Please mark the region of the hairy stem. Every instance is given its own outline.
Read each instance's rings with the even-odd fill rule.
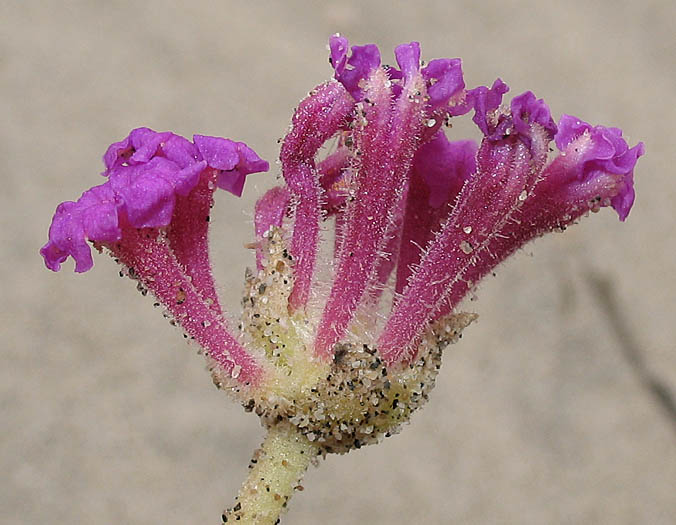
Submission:
[[[250,471],[239,492],[235,506],[223,513],[223,521],[228,523],[264,525],[279,523],[279,516],[286,507],[294,491],[300,488],[299,483],[313,458],[318,455],[318,448],[304,436],[300,434],[296,428],[287,424],[281,423],[270,428],[262,446],[255,451],[249,467]]]

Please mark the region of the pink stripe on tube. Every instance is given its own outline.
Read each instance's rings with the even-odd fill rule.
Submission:
[[[333,81],[319,86],[305,99],[301,102],[293,117],[291,130],[284,139],[280,155],[283,176],[294,198],[294,229],[291,244],[291,253],[295,260],[294,269],[294,287],[289,300],[289,306],[291,310],[302,308],[307,302],[314,272],[319,236],[319,225],[321,217],[322,192],[315,163],[315,155],[324,142],[333,136],[346,121],[352,110],[354,101],[340,83]]]
[[[403,295],[395,307],[379,339],[378,347],[382,357],[390,365],[407,358],[413,353],[417,339],[447,297],[447,293],[461,281],[471,266],[482,262],[480,255],[500,232],[520,203],[519,198],[534,182],[534,171],[531,165],[532,158],[526,146],[520,143],[513,146],[502,144],[497,146],[485,141],[479,153],[479,172],[469,180],[461,192],[457,204],[446,222],[427,250]]]
[[[260,243],[268,232],[272,226],[281,227],[284,219],[288,211],[291,197],[288,191],[285,187],[274,187],[266,192],[256,203],[255,208],[254,221],[255,233],[257,242]],[[263,262],[264,255],[260,246],[256,247],[256,255],[257,267],[259,270],[263,269]]]
[[[199,290],[205,300],[210,300],[212,308],[221,316],[222,313],[212,274],[209,255],[208,232],[211,208],[213,204],[213,194],[215,190],[215,170],[208,169],[202,174],[200,182],[187,196],[177,196],[170,229],[167,236],[173,253],[187,275],[191,277],[194,287]]]
[[[120,242],[105,244],[120,261],[128,267],[130,276],[139,280],[143,286],[147,287],[168,310],[187,335],[195,339],[222,370],[241,385],[255,385],[262,379],[262,370],[260,365],[228,331],[222,318],[196,289],[173,254],[168,244],[163,242],[156,229],[137,229],[125,225]]]
[[[421,146],[415,156],[406,204],[395,290],[399,294],[403,292],[413,271],[419,263],[424,251],[451,211],[465,182],[476,169],[476,158],[477,145],[472,141],[449,142],[443,132],[439,132],[431,141]]]
[[[406,180],[422,125],[424,106],[421,102],[425,88],[422,78],[417,72],[408,78],[399,97],[392,103],[391,82],[383,69],[377,69],[372,73],[366,86],[360,123],[358,116],[353,138],[357,158],[353,198],[349,197],[338,258],[338,266],[334,282],[318,328],[315,344],[315,354],[324,359],[330,359],[333,345],[343,337],[369,285],[374,282],[380,252],[384,249],[390,237],[394,235],[393,224],[395,211],[406,185]]]

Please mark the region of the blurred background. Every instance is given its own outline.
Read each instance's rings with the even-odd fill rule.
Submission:
[[[108,257],[96,256],[94,270],[75,276],[70,260],[57,275],[46,270],[38,254],[56,205],[101,182],[101,156],[107,146],[140,125],[184,134],[203,133],[245,141],[272,162],[296,104],[312,87],[331,76],[325,45],[330,34],[340,31],[354,43],[378,43],[387,62],[396,43],[420,40],[424,58],[463,57],[467,86],[490,83],[500,75],[516,94],[528,88],[547,100],[556,119],[564,112],[623,129],[631,145],[643,139],[648,151],[636,170],[637,203],[625,225],[608,209],[565,232],[538,241],[515,256],[479,288],[478,300],[466,306],[481,315],[459,344],[448,349],[432,400],[400,435],[342,457],[330,457],[308,473],[284,524],[592,523],[676,523],[676,424],[673,401],[676,384],[675,261],[676,72],[675,3],[668,1],[474,2],[308,2],[22,1],[0,0],[0,177],[0,226],[2,359],[0,370],[0,522],[9,524],[30,523],[219,523],[221,509],[230,505],[263,432],[257,420],[213,387],[200,357],[133,286]],[[241,246],[252,238],[251,209],[256,197],[276,182],[276,165],[269,174],[250,176],[242,200],[220,193],[212,226],[213,257],[223,299],[235,316],[245,268],[253,256]],[[448,131],[452,138],[460,138],[461,125]]]

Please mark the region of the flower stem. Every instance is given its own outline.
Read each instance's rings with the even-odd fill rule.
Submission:
[[[255,451],[249,467],[250,471],[240,490],[234,507],[224,512],[223,521],[228,523],[264,525],[279,523],[279,516],[286,507],[294,491],[299,489],[299,483],[313,458],[318,455],[318,447],[311,442],[293,426],[282,423],[269,428],[268,433],[261,447]]]

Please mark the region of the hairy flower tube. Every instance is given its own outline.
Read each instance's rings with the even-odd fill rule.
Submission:
[[[247,272],[240,323],[234,323],[220,305],[209,261],[208,237],[209,215],[217,186],[239,196],[247,174],[268,170],[268,164],[244,143],[196,134],[192,140],[142,127],[108,148],[104,156],[106,182],[87,191],[75,202],[63,202],[57,209],[42,254],[49,269],[56,270],[71,255],[78,273],[93,267],[90,246],[110,252],[145,295],[150,290],[172,321],[203,348],[216,386],[231,391],[247,411],[255,412],[269,432],[234,505],[222,518],[245,523],[275,523],[313,457],[357,449],[395,433],[428,398],[440,366],[442,350],[477,316],[457,311],[462,299],[497,265],[529,241],[548,232],[564,230],[585,215],[610,205],[624,221],[634,202],[633,170],[644,149],[642,143],[630,148],[619,129],[593,125],[564,114],[556,125],[546,104],[529,91],[503,102],[509,88],[500,78],[489,87],[466,89],[459,59],[435,59],[423,66],[416,41],[395,48],[396,66],[383,66],[376,45],[349,47],[346,39],[336,35],[328,43],[335,78],[314,88],[298,105],[280,151],[282,183],[259,198],[254,211],[256,270]],[[483,138],[479,144],[471,140],[448,140],[444,127],[469,112]]]

